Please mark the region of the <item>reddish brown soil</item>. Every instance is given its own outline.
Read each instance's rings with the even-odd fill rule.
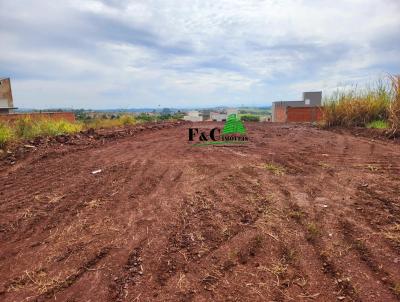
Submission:
[[[136,131],[117,139],[112,135],[97,138],[81,137],[52,144],[43,144],[24,155],[2,164],[0,174],[0,301],[333,301],[398,301],[400,293],[400,145],[321,130],[306,126],[264,124],[246,124],[251,142],[245,147],[192,147],[187,141],[188,124],[169,124]],[[198,124],[202,128],[211,128],[217,124]],[[98,168],[103,172],[94,175],[90,173]]]

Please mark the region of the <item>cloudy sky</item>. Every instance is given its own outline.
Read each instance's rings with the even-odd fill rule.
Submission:
[[[394,0],[200,0],[34,0],[0,0],[0,77],[11,77],[15,104],[19,107],[50,108],[58,107],[93,108],[196,107],[223,105],[267,105],[276,100],[297,100],[303,90],[322,90],[327,93],[337,87],[370,81],[387,73],[398,73],[400,69],[400,0]]]

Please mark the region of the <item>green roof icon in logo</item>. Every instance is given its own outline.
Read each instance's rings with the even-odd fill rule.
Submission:
[[[239,117],[238,118],[236,114],[230,114],[228,117],[223,129],[222,134],[222,135],[231,134],[245,134],[246,132],[246,130],[242,122]]]

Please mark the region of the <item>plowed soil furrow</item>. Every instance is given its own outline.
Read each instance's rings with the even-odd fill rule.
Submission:
[[[187,142],[188,127],[193,126],[205,130],[224,126],[217,123],[151,125],[148,129],[130,130],[132,135],[117,138],[113,133],[103,133],[100,140],[80,141],[80,145],[56,145],[40,148],[11,166],[1,165],[0,178],[0,301],[181,301],[398,301],[400,290],[400,198],[400,178],[399,174],[400,148],[398,144],[321,130],[310,126],[251,123],[245,124],[251,141],[245,146],[218,146],[194,147]]]

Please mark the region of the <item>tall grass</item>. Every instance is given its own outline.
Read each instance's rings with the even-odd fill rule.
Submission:
[[[323,121],[326,126],[341,126],[350,127],[359,126],[373,128],[387,129],[386,133],[391,137],[400,136],[400,75],[390,76],[385,80],[380,81],[372,87],[361,89],[353,89],[335,92],[325,100],[323,108]]]
[[[7,124],[3,123],[0,122],[0,148],[3,148],[6,144],[9,141],[13,138],[13,134],[12,130]]]
[[[387,120],[389,115],[388,109],[392,101],[393,94],[390,86],[387,82],[381,81],[369,88],[358,89],[357,87],[349,90],[337,91],[327,98],[325,100],[323,110],[324,121],[326,126],[344,126],[346,127],[359,126],[363,127],[372,122],[378,120]]]
[[[12,128],[15,134],[15,137],[25,139],[29,139],[40,136],[54,136],[64,134],[68,134],[78,132],[82,129],[82,125],[78,123],[73,123],[63,120],[41,119],[37,120],[33,120],[29,118],[23,118],[16,121]]]
[[[19,119],[13,122],[5,123],[0,123],[0,148],[4,148],[7,143],[13,140],[26,139],[30,139],[42,136],[55,136],[65,134],[69,134],[78,132],[84,129],[93,128],[97,129],[102,128],[118,127],[122,126],[133,125],[137,123],[135,117],[131,115],[123,115],[115,119],[104,119],[106,118],[93,119],[86,122],[69,122],[64,120],[42,119],[38,119],[38,120],[27,117]]]
[[[28,117],[19,119],[14,122],[0,122],[0,148],[4,148],[10,141],[22,139],[30,139],[41,136],[53,136],[78,132],[82,130],[83,126],[81,123],[73,123],[63,120],[42,119],[36,120],[35,120]]]
[[[396,75],[398,76],[393,76],[391,77],[392,89],[393,97],[388,109],[388,119],[390,126],[390,135],[392,136],[396,136],[400,134],[400,75]]]

